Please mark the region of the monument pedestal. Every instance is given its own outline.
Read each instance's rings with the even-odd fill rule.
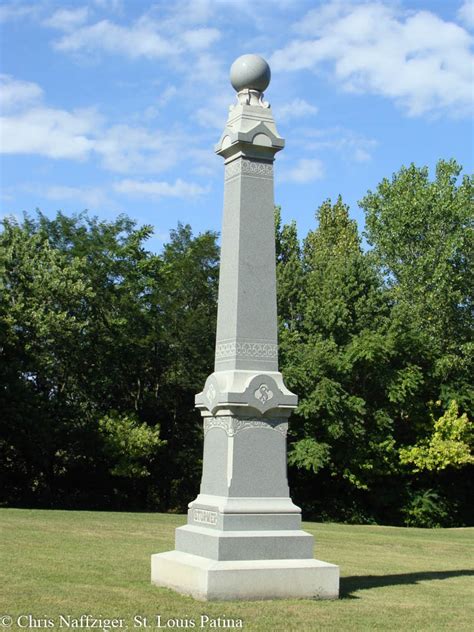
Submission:
[[[265,60],[253,55],[244,55],[231,68],[231,81],[238,94],[238,104],[231,108],[227,124],[216,151],[225,161],[224,212],[221,247],[215,367],[195,401],[204,419],[204,455],[200,494],[189,506],[187,525],[176,529],[176,551],[152,555],[152,582],[204,600],[225,599],[338,598],[340,570],[337,566],[313,559],[313,537],[301,529],[301,511],[290,499],[287,477],[286,437],[289,416],[297,404],[297,397],[287,389],[278,368],[278,359],[273,180],[274,155],[284,147],[284,141],[278,134],[269,105],[262,99],[270,78],[270,70]]]
[[[280,559],[219,561],[174,550],[164,553],[152,555],[152,583],[161,586],[165,586],[183,594],[189,595],[199,600],[253,600],[295,598],[322,599],[337,599],[339,594],[339,570],[337,566],[313,559]]]
[[[242,416],[229,411],[216,416],[204,412],[204,454],[201,493],[189,506],[187,524],[176,529],[176,550],[152,556],[152,583],[168,587],[201,600],[304,598],[333,599],[339,596],[339,567],[313,558],[313,536],[301,530],[301,510],[291,501],[286,475],[286,417]]]

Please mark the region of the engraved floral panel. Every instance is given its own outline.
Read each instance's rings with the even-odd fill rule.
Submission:
[[[238,159],[226,165],[225,166],[225,178],[226,180],[231,178],[241,173],[241,161],[242,160]]]
[[[220,428],[224,430],[228,436],[234,436],[242,431],[257,428],[262,428],[276,431],[286,437],[288,428],[288,422],[277,422],[265,421],[254,419],[241,419],[223,416],[224,417],[213,417],[204,419],[204,434],[206,435],[209,430],[213,428]]]
[[[254,394],[254,397],[260,401],[263,405],[273,398],[273,393],[270,389],[267,384],[261,384]]]
[[[253,161],[247,160],[242,160],[242,173],[250,175],[269,177],[273,177],[273,164]]]
[[[233,161],[225,166],[225,179],[227,180],[240,174],[262,177],[273,177],[273,164],[269,163],[247,160],[249,159],[238,159]]]

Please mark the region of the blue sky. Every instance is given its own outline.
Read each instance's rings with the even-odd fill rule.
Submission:
[[[314,225],[314,211],[324,199],[342,194],[362,229],[364,219],[356,200],[406,163],[433,166],[439,158],[456,158],[468,173],[472,171],[472,135],[474,6],[472,0],[327,1],[307,0],[185,0],[173,2],[145,2],[141,0],[38,1],[32,2],[5,2],[0,4],[1,52],[1,216],[39,209],[52,216],[58,208],[69,214],[86,208],[103,219],[113,219],[121,211],[156,228],[150,247],[158,251],[177,221],[190,223],[195,232],[220,229],[223,188],[223,161],[212,153],[236,96],[228,80],[229,65],[242,53],[259,53],[270,63],[273,78],[264,98],[271,103],[277,125],[287,144],[276,160],[275,198],[285,221],[296,220],[301,237]]]

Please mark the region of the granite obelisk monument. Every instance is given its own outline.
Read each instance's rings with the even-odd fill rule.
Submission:
[[[264,599],[293,597],[338,598],[339,570],[337,566],[313,559],[313,537],[301,529],[301,510],[290,500],[286,464],[286,435],[289,417],[298,399],[285,387],[278,365],[274,219],[273,168],[275,154],[284,148],[284,141],[278,134],[269,104],[265,102],[263,94],[270,82],[270,67],[258,55],[243,55],[231,66],[231,83],[237,93],[237,104],[231,108],[226,126],[215,152],[225,160],[225,180],[215,368],[195,400],[204,420],[204,456],[200,494],[189,504],[188,523],[176,530],[175,551],[152,555],[152,582],[201,599]]]

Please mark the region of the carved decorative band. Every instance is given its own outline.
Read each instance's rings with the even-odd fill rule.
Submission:
[[[245,358],[269,360],[276,360],[278,356],[278,345],[273,343],[253,342],[244,342],[231,341],[227,342],[221,342],[216,345],[215,357],[216,361],[232,358]]]
[[[273,164],[269,163],[251,161],[244,159],[242,161],[242,173],[251,175],[255,175],[269,177],[273,177]]]
[[[229,179],[241,173],[241,160],[235,160],[225,166],[225,180]]]
[[[224,416],[220,417],[209,417],[204,419],[204,435],[213,428],[219,428],[224,430],[228,436],[234,436],[242,431],[251,429],[260,428],[276,431],[286,437],[288,429],[288,422],[282,422],[278,421],[274,422],[268,421],[264,421],[253,419],[239,419],[228,416]]]
[[[225,178],[226,180],[241,174],[262,177],[273,177],[273,164],[269,163],[253,161],[246,159],[238,159],[225,166]]]

